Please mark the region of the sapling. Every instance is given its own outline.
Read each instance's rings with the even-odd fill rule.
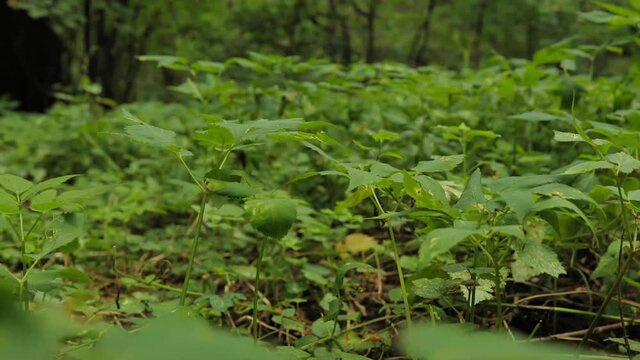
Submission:
[[[253,305],[252,326],[252,330],[254,338],[257,342],[258,336],[258,329],[257,325],[258,311],[258,295],[260,284],[260,277],[262,270],[262,265],[267,244],[269,239],[280,240],[287,234],[294,222],[297,216],[297,205],[294,199],[263,199],[248,200],[246,206],[250,214],[250,221],[253,227],[265,236],[258,244],[258,257],[256,263],[256,270],[254,282]]]

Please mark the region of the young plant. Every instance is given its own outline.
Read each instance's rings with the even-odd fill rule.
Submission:
[[[260,277],[262,270],[262,265],[267,245],[269,239],[279,241],[287,234],[296,219],[297,213],[297,205],[295,201],[291,199],[265,198],[259,198],[245,202],[250,216],[250,221],[253,227],[265,236],[259,243],[254,284],[253,302],[252,329],[254,339],[258,341],[258,296],[260,285]]]
[[[0,214],[5,217],[18,241],[20,250],[21,275],[15,275],[5,266],[0,263],[0,277],[10,281],[11,286],[15,286],[18,300],[24,311],[29,310],[29,304],[35,291],[49,292],[60,287],[54,280],[61,279],[88,281],[87,276],[75,268],[68,268],[49,270],[37,268],[44,258],[64,248],[83,234],[81,229],[64,221],[60,213],[80,210],[82,202],[97,195],[107,189],[103,188],[58,192],[61,185],[77,175],[70,175],[49,179],[36,184],[18,176],[4,173],[0,177]]]

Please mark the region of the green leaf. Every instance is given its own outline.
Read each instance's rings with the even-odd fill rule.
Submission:
[[[533,207],[534,212],[538,212],[550,209],[559,208],[564,208],[572,210],[573,212],[581,218],[590,229],[595,236],[596,232],[595,228],[587,217],[576,205],[569,201],[565,199],[557,197],[552,198],[536,202]]]
[[[370,172],[357,169],[353,168],[348,169],[348,174],[350,181],[348,186],[347,191],[350,191],[360,186],[366,186],[376,184],[382,180],[382,178]]]
[[[333,332],[334,327],[336,328],[336,332],[340,332],[340,327],[336,324],[334,320],[326,321],[322,319],[318,319],[312,323],[311,330],[314,335],[320,338],[324,338],[330,336]]]
[[[15,175],[9,174],[2,174],[0,177],[0,185],[6,189],[18,195],[24,192],[33,186],[32,182]]]
[[[528,239],[524,243],[522,248],[516,250],[518,260],[541,273],[545,273],[557,278],[560,274],[566,274],[566,271],[558,259],[557,254],[550,248],[539,241],[532,239]]]
[[[7,215],[14,215],[19,213],[19,205],[15,196],[13,196],[4,191],[5,190],[0,189],[0,213]]]
[[[281,359],[276,353],[270,352],[254,343],[252,339],[245,337],[235,336],[221,329],[217,329],[211,326],[205,321],[194,316],[190,316],[184,311],[178,309],[167,314],[150,320],[140,321],[142,326],[131,333],[119,327],[110,327],[89,350],[85,358],[102,360],[113,359],[153,359],[157,360],[170,359],[189,359],[252,360],[256,359],[267,360]]]
[[[78,210],[82,208],[82,202],[88,201],[95,198],[100,195],[110,190],[113,186],[98,186],[93,188],[78,190],[70,190],[59,194],[56,201],[61,202],[64,210],[70,211],[74,211]]]
[[[515,213],[519,223],[523,223],[526,216],[530,211],[533,206],[533,196],[531,192],[526,190],[512,190],[510,191],[506,191],[501,193],[501,197],[505,202],[513,211]]]
[[[16,277],[4,264],[0,264],[0,279],[1,279],[5,278],[10,280],[12,284],[17,285],[18,285],[18,282]]]
[[[640,12],[633,9],[624,7],[617,5],[605,2],[599,1],[595,1],[596,4],[601,7],[615,14],[635,19],[635,20],[640,19]]]
[[[39,193],[33,197],[31,201],[30,208],[31,209],[38,212],[46,212],[59,207],[64,204],[60,201],[56,201],[57,193],[56,189],[49,189]]]
[[[36,194],[40,192],[48,189],[55,188],[60,185],[72,178],[73,178],[79,175],[66,175],[46,180],[35,185],[26,191],[22,194],[21,199],[26,201]]]
[[[37,256],[41,258],[53,252],[70,243],[80,236],[81,236],[82,232],[79,228],[67,225],[64,225],[60,227],[55,229],[55,235],[51,239],[46,239],[42,250]]]
[[[563,348],[558,346],[517,342],[502,334],[476,331],[472,326],[462,325],[440,325],[427,324],[415,326],[402,337],[403,346],[410,357],[431,360],[529,360],[559,360],[572,358],[571,354],[577,354],[576,350],[572,348]]]
[[[563,132],[554,130],[554,140],[558,142],[583,142],[584,140],[581,135],[575,133]]]
[[[138,61],[149,62],[156,62],[158,67],[164,68],[168,68],[174,70],[188,70],[188,59],[181,57],[166,55],[142,55],[137,57]]]
[[[616,165],[618,171],[623,173],[628,174],[636,170],[640,169],[640,161],[627,154],[623,152],[617,152],[619,153],[611,154],[607,155],[607,160],[608,160]]]
[[[515,115],[510,116],[511,119],[521,120],[533,122],[542,122],[558,120],[564,120],[563,118],[558,116],[542,112],[535,111],[527,112]]]
[[[444,172],[452,170],[464,161],[464,155],[452,155],[450,156],[442,156],[430,161],[422,161],[417,164],[412,170],[419,173]]]
[[[604,277],[611,277],[615,276],[617,270],[619,254],[620,246],[620,240],[615,240],[610,243],[606,251],[600,258],[597,265],[596,269],[592,272],[591,277],[593,279]]]
[[[589,172],[596,170],[603,169],[609,169],[613,168],[613,164],[607,161],[584,161],[570,167],[565,170],[563,174],[577,174]]]
[[[419,259],[421,266],[427,266],[437,257],[447,252],[452,248],[465,239],[470,236],[478,233],[478,230],[457,228],[441,228],[430,231],[425,237],[419,249]]]
[[[400,138],[400,134],[382,129],[376,133],[372,136],[375,141],[378,142],[382,143],[386,141],[391,141]]]
[[[576,200],[580,200],[585,201],[597,205],[597,202],[590,197],[588,195],[577,189],[568,185],[559,183],[552,183],[539,186],[530,190],[535,193],[547,196],[557,196],[566,199]]]
[[[259,199],[248,201],[246,204],[248,210],[251,215],[251,222],[252,226],[265,235],[277,239],[281,239],[286,235],[296,219],[297,213],[297,205],[295,200],[289,199]]]
[[[125,129],[126,134],[132,139],[141,143],[152,146],[165,148],[177,145],[175,141],[176,136],[175,132],[150,125],[146,124],[142,124],[140,125],[135,125],[127,126]]]
[[[524,241],[525,237],[525,234],[522,226],[518,225],[501,225],[499,226],[493,226],[489,229],[493,232],[498,233],[519,239]]]
[[[236,142],[236,138],[232,132],[226,127],[222,126],[219,123],[210,125],[208,129],[203,131],[197,131],[195,137],[196,140],[205,145],[209,146],[213,146],[225,148],[229,148],[233,146]]]
[[[432,279],[420,279],[413,281],[413,290],[415,294],[425,299],[432,300],[440,298],[448,294],[450,288],[455,282],[448,280],[440,278],[434,278]]]
[[[483,204],[487,202],[482,190],[481,179],[481,174],[479,169],[476,169],[470,177],[466,185],[464,190],[454,208],[464,211],[473,206],[477,204]]]
[[[424,175],[418,175],[413,178],[418,182],[419,182],[423,189],[427,191],[437,200],[445,207],[449,207],[449,202],[446,196],[446,194],[442,186],[439,182],[432,178],[428,176]]]

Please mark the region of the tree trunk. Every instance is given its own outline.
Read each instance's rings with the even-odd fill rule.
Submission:
[[[481,56],[480,51],[480,47],[484,25],[484,15],[487,5],[487,0],[479,0],[479,6],[473,28],[473,31],[470,43],[470,55],[472,64],[474,68],[478,68],[480,62]]]
[[[423,57],[423,54],[428,44],[430,26],[433,13],[438,0],[430,0],[428,4],[426,13],[424,18],[420,24],[413,37],[407,61],[411,65],[416,66],[425,64],[426,62]]]

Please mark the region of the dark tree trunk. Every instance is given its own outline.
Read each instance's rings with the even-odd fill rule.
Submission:
[[[532,59],[539,46],[539,16],[537,6],[531,6],[526,26],[526,48],[525,50],[526,58]]]
[[[484,26],[484,16],[487,5],[487,0],[479,0],[479,6],[478,10],[476,14],[476,18],[474,22],[472,36],[470,43],[470,59],[473,67],[478,68],[480,61],[481,57],[480,48]]]
[[[428,4],[425,16],[413,37],[407,61],[410,64],[414,66],[426,64],[427,62],[423,57],[427,47],[429,38],[429,32],[431,24],[432,15],[437,4],[437,0],[430,0]]]
[[[0,44],[2,44],[2,55],[0,59],[0,96],[6,95],[19,102],[18,110],[43,112],[54,102],[51,86],[62,81],[62,70],[61,62],[63,51],[63,45],[61,40],[50,28],[46,19],[31,19],[26,12],[11,9],[6,1],[0,1]]]
[[[344,13],[339,12],[339,19],[341,39],[340,43],[341,45],[341,63],[346,65],[351,64],[352,60],[352,56],[351,37],[349,23],[348,15]],[[342,4],[348,0],[341,0]]]
[[[365,62],[370,63],[375,62],[375,23],[377,15],[377,7],[380,0],[369,0],[369,4],[367,10],[365,10],[359,5],[358,0],[351,0],[352,6],[356,13],[364,18],[365,23],[364,36],[365,41],[364,58]]]

